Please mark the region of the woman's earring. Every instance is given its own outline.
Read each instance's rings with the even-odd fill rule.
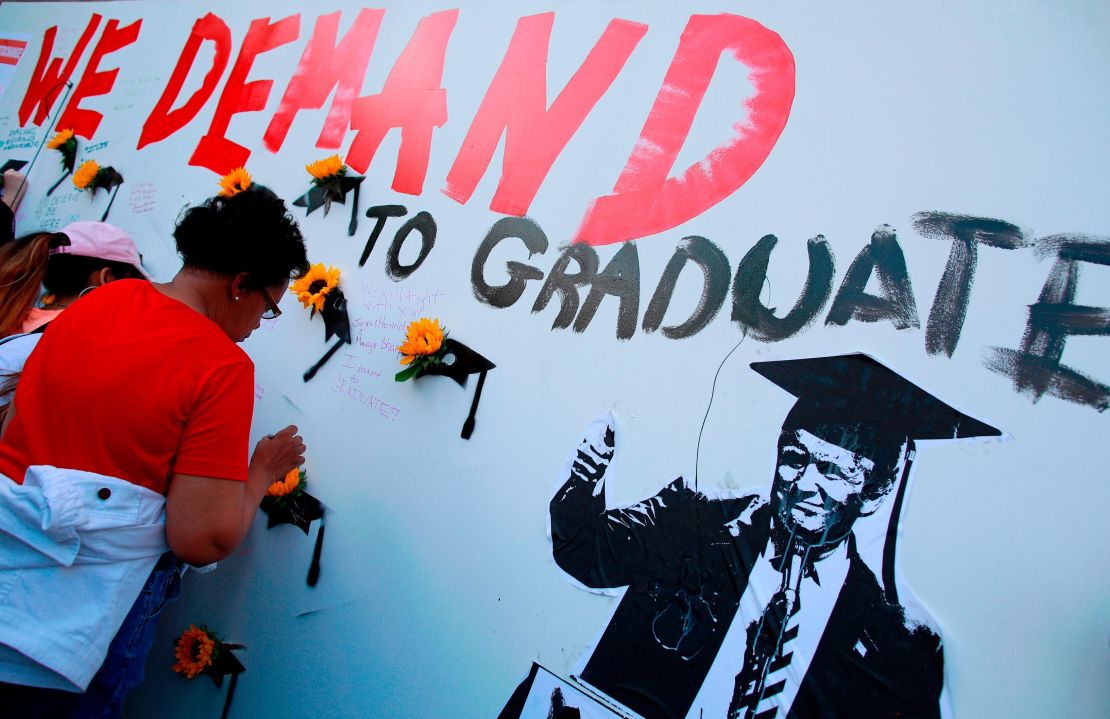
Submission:
[[[234,296],[233,300],[236,302],[240,301],[240,297],[238,296]]]

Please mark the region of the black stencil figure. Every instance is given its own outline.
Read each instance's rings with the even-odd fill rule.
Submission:
[[[27,161],[11,159],[8,159],[0,168],[0,175],[9,170],[19,171],[28,164]]]
[[[1000,431],[959,412],[866,355],[857,355],[752,363],[752,369],[798,398],[782,423],[773,478],[766,493],[712,498],[678,478],[649,499],[623,508],[606,509],[604,479],[617,444],[611,415],[596,421],[566,467],[565,480],[550,502],[553,557],[562,569],[587,588],[628,588],[580,674],[583,681],[648,719],[702,715],[749,719],[907,717],[940,717],[944,667],[941,640],[923,609],[905,595],[900,603],[894,560],[901,508],[916,441],[998,436]],[[881,548],[881,570],[874,570],[860,555],[859,547]],[[889,503],[890,518],[860,522]]]
[[[445,353],[442,361],[427,367],[421,374],[446,376],[452,379],[461,387],[465,387],[470,374],[478,374],[478,380],[468,416],[464,423],[460,436],[464,439],[469,439],[474,431],[476,413],[488,371],[497,366],[483,356],[453,338],[447,338],[444,342]]]
[[[339,338],[337,342],[329,348],[322,358],[306,371],[303,376],[303,381],[308,382],[316,375],[319,370],[338,350],[342,345],[351,343],[351,336],[350,323],[347,308],[347,301],[341,290],[337,286],[326,295],[324,304],[320,313],[324,321],[326,343],[333,335]]]
[[[533,661],[529,674],[517,687],[496,719],[579,719],[583,716],[620,719],[628,715],[615,712],[612,707],[603,703],[584,686],[571,684]]]
[[[325,218],[329,212],[332,203],[345,204],[347,194],[353,192],[351,207],[351,216],[348,229],[348,235],[353,236],[357,228],[357,215],[360,187],[366,177],[345,175],[337,180],[337,187],[321,185],[315,185],[292,202],[296,206],[306,208],[306,217],[323,206]]]
[[[567,706],[560,688],[557,687],[553,689],[551,696],[551,705],[547,719],[581,719],[581,712],[578,708]]]

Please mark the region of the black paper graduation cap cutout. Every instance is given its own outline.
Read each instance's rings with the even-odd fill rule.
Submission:
[[[246,671],[245,667],[231,650],[244,648],[245,645],[221,642],[219,652],[210,665],[206,667],[203,673],[209,676],[218,687],[222,687],[224,676],[230,676],[226,697],[220,719],[226,719],[235,694],[239,674]]]
[[[888,601],[896,606],[898,602],[895,580],[895,552],[902,506],[914,455],[914,440],[950,440],[1001,436],[1001,431],[954,408],[867,355],[858,354],[752,363],[750,368],[798,398],[784,422],[784,427],[811,428],[820,436],[822,428],[851,426],[858,445],[844,447],[867,456],[871,453],[887,453],[906,444],[905,460],[891,512],[883,554],[883,585]],[[825,435],[827,441],[844,444]]]
[[[229,706],[234,693],[234,683],[238,675],[246,671],[245,667],[237,657],[232,650],[244,648],[244,645],[231,643],[221,642],[219,652],[211,664],[202,672],[211,678],[217,687],[222,687],[223,678],[230,675],[233,683],[229,686],[227,702]]]
[[[290,524],[302,530],[307,537],[312,520],[320,520],[306,582],[311,587],[317,584],[320,573],[320,562],[325,529],[325,507],[319,500],[307,492],[302,490],[280,497],[268,495],[262,498],[261,509],[268,515],[267,529],[284,524]]]
[[[344,344],[350,344],[352,340],[346,299],[339,287],[335,287],[326,295],[323,307],[320,313],[324,321],[325,333],[325,343],[335,335],[339,341],[329,348],[325,354],[303,374],[303,381],[307,382],[313,378],[319,370],[335,353]]]
[[[310,494],[303,491],[294,495],[277,498],[268,495],[262,499],[261,507],[268,517],[267,529],[284,524],[290,524],[299,528],[307,535],[312,521],[320,519],[324,516],[324,509],[322,503]]]
[[[95,188],[102,188],[110,193],[110,200],[100,219],[101,222],[105,222],[108,216],[115,199],[118,194],[119,188],[124,182],[123,176],[111,166],[106,166],[101,168],[94,183]]]
[[[1,175],[8,170],[12,170],[19,171],[29,163],[23,160],[8,159],[0,168],[0,175]]]
[[[428,367],[420,374],[446,376],[452,379],[461,387],[465,387],[469,376],[476,373],[479,375],[475,393],[468,416],[464,423],[461,435],[462,439],[470,439],[475,425],[475,416],[488,370],[493,369],[496,365],[483,356],[453,338],[444,339],[445,350],[442,361]]]
[[[348,230],[348,235],[353,236],[357,228],[357,214],[360,186],[364,180],[365,176],[354,176],[344,175],[335,179],[334,184],[320,185],[315,185],[308,191],[294,200],[293,205],[306,208],[306,216],[311,214],[320,207],[324,207],[324,215],[326,218],[332,203],[345,204],[347,194],[353,191],[351,214]]]

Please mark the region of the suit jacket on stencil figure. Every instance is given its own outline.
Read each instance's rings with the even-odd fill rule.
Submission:
[[[628,588],[581,674],[583,680],[648,719],[686,717],[733,621],[756,622],[760,617],[736,617],[754,563],[769,541],[772,511],[759,495],[713,500],[687,487],[679,478],[651,498],[624,509],[605,510],[604,492],[594,493],[596,482],[572,475],[550,502],[553,557],[561,568],[588,588]],[[796,718],[939,717],[944,664],[939,637],[926,626],[907,627],[902,607],[888,602],[873,573],[858,554],[850,538],[848,574],[787,717]],[[732,663],[737,674],[744,664],[744,656],[719,658]]]

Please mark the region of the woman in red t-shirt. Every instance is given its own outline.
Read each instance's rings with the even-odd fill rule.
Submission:
[[[62,706],[61,716],[82,715],[92,706],[111,708],[102,716],[117,714],[127,691],[141,682],[142,666],[153,637],[154,617],[176,587],[178,560],[199,566],[226,558],[244,539],[269,484],[303,462],[305,446],[293,425],[260,440],[248,461],[248,441],[254,396],[253,363],[238,346],[265,318],[280,315],[277,302],[286,292],[290,279],[308,271],[304,239],[282,200],[265,188],[256,186],[236,194],[213,198],[183,214],[174,234],[184,265],[171,282],[161,285],[135,280],[116,281],[84,297],[53,321],[26,365],[0,445],[0,473],[21,484],[31,468],[42,465],[85,471],[126,481],[165,496],[165,538],[171,551],[157,566],[109,648],[107,658],[83,695],[42,688],[58,684],[29,681],[0,667],[0,700],[7,706]]]

